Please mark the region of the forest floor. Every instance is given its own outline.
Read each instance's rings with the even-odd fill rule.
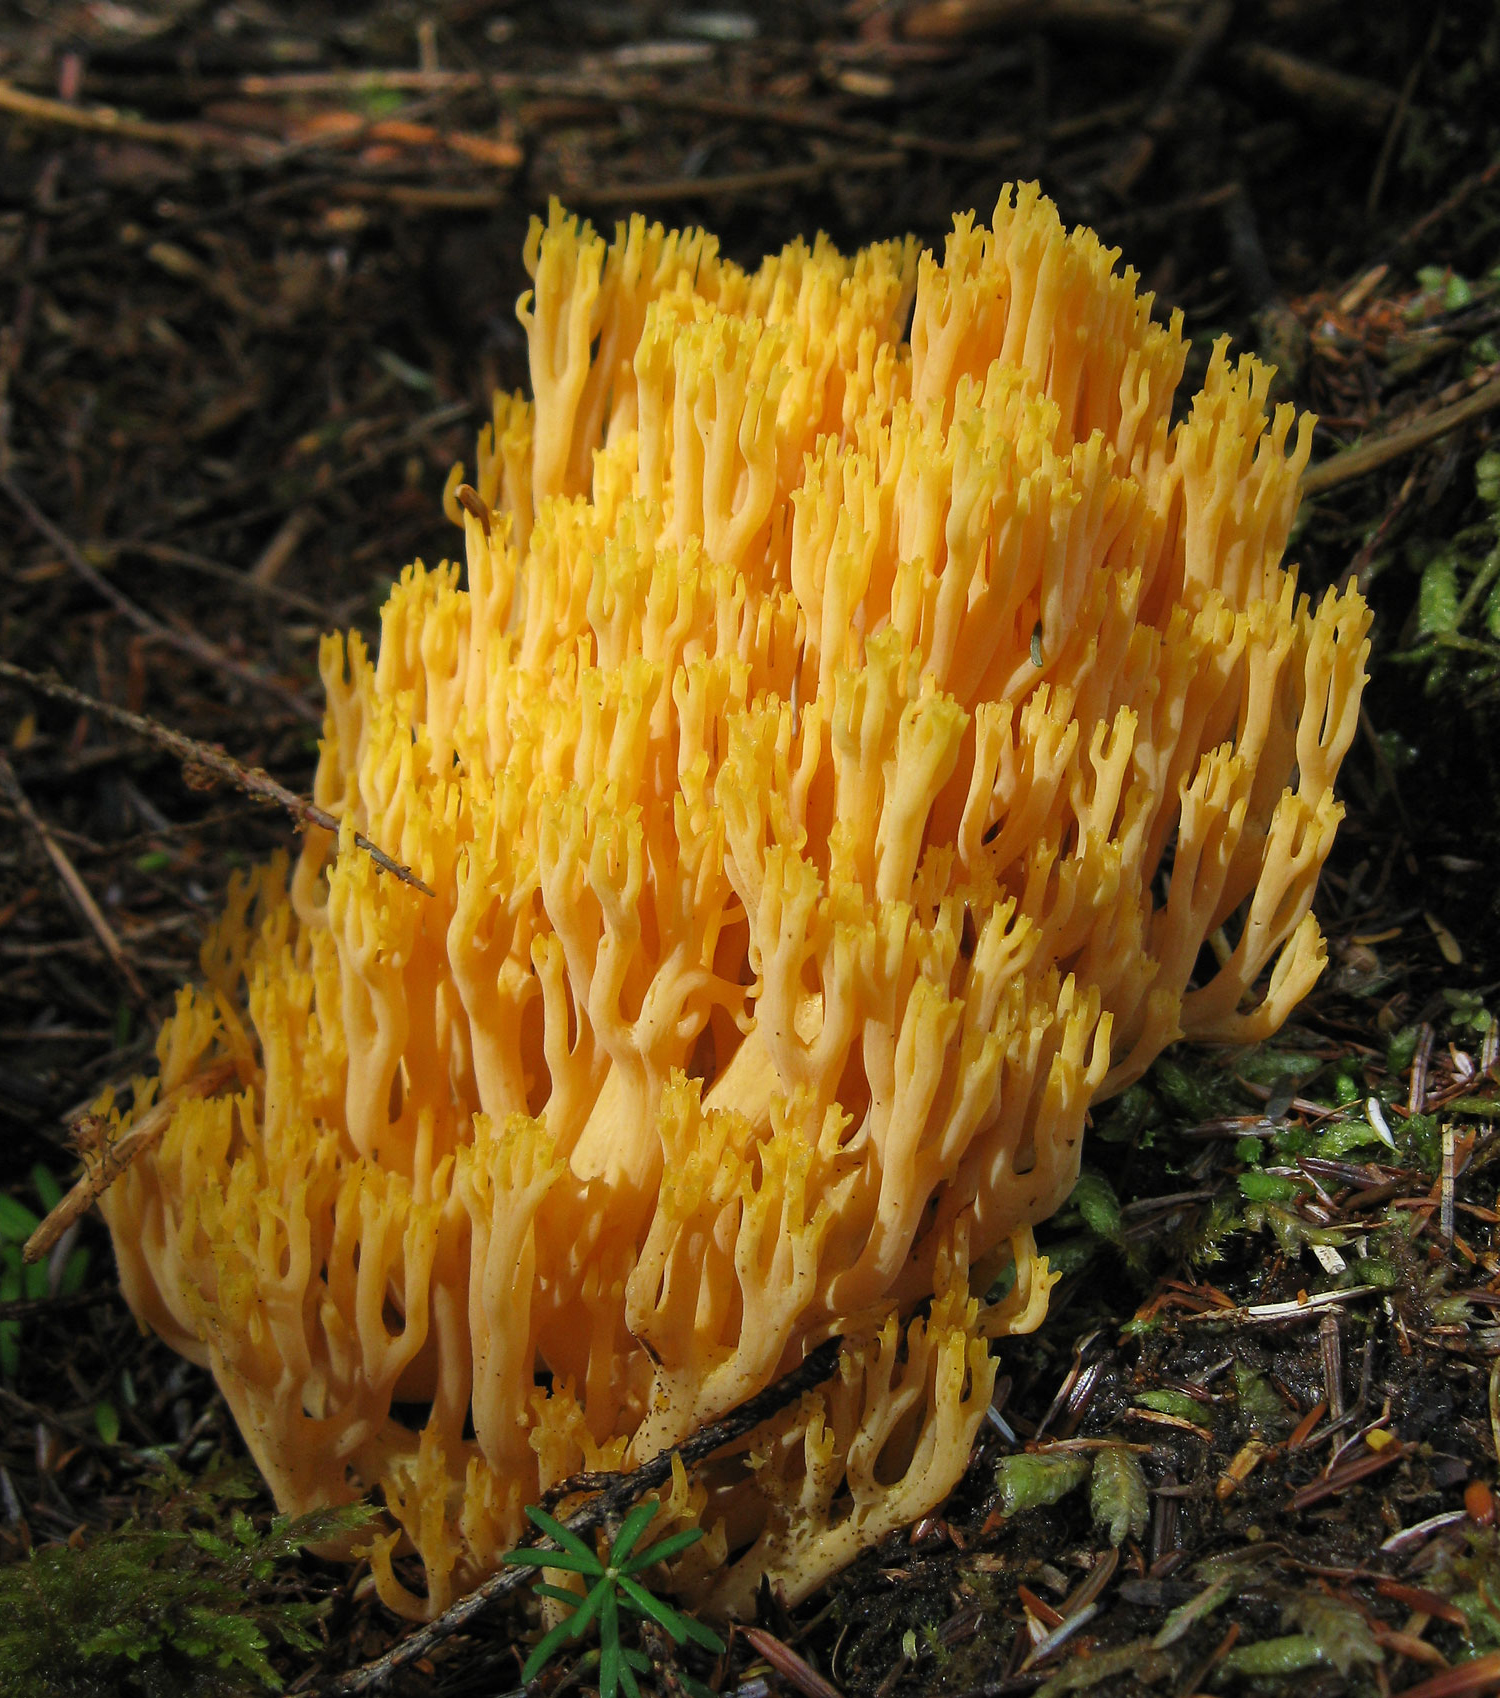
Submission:
[[[1272,1049],[1172,1054],[1096,1119],[1083,1183],[1043,1243],[1065,1275],[1041,1333],[1006,1346],[993,1423],[945,1512],[891,1539],[795,1612],[770,1597],[721,1661],[645,1639],[658,1692],[689,1674],[725,1693],[905,1698],[918,1694],[1285,1692],[1451,1698],[1500,1690],[1500,1241],[1497,1059],[1500,605],[1500,26],[1489,4],[1346,6],[1339,0],[947,0],[718,6],[287,0],[5,0],[0,17],[0,663],[0,727],[0,1689],[33,1693],[327,1691],[403,1642],[360,1574],[300,1557],[253,1477],[213,1381],[135,1328],[95,1216],[24,1270],[19,1245],[77,1171],[69,1129],[104,1087],[142,1072],[230,871],[290,841],[288,819],[115,720],[46,695],[43,673],[308,790],[320,725],[316,638],[332,627],[371,628],[395,572],[456,550],[439,496],[501,388],[524,385],[521,242],[550,195],[606,224],[630,211],[713,228],[741,262],[822,228],[843,248],[907,231],[940,246],[955,211],[991,208],[1004,182],[1037,177],[1069,221],[1092,224],[1187,323],[1191,388],[1219,334],[1277,360],[1279,393],[1319,413],[1311,487],[1292,544],[1309,588],[1357,575],[1376,608],[1374,679],[1342,783],[1349,813],[1319,899],[1331,970]],[[529,1627],[511,1603],[383,1673],[386,1691],[458,1696],[517,1689]],[[599,1679],[576,1649],[542,1677],[550,1698]]]

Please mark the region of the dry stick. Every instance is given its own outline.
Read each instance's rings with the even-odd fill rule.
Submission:
[[[409,130],[402,134],[401,126],[411,126],[441,110],[461,89],[453,87],[432,89],[427,98],[409,102],[393,112],[371,115],[345,128],[309,135],[300,140],[282,144],[270,162],[280,167],[326,150],[348,150],[372,139],[395,142],[399,145],[431,145],[436,142],[494,169],[510,170],[524,162],[521,150],[514,145],[460,132],[442,132],[425,125],[431,133],[420,139]]]
[[[116,1285],[103,1285],[66,1295],[49,1296],[0,1302],[0,1322],[24,1320],[41,1314],[53,1315],[73,1310],[112,1303],[124,1303],[123,1294]]]
[[[143,143],[170,146],[196,152],[217,151],[260,161],[275,158],[274,144],[266,144],[259,138],[242,138],[194,124],[166,124],[130,118],[109,107],[87,107],[27,93],[8,81],[0,78],[0,109],[32,122],[122,138]]]
[[[1414,58],[1400,93],[1397,105],[1386,128],[1367,192],[1365,206],[1366,217],[1371,220],[1375,218],[1396,144],[1406,123],[1417,86],[1447,21],[1442,8],[1436,8],[1424,49]]]
[[[603,107],[648,103],[653,109],[678,111],[766,126],[825,134],[846,140],[948,158],[982,160],[1025,146],[1025,137],[1007,134],[962,141],[910,131],[892,131],[877,123],[846,119],[803,106],[774,106],[761,102],[612,83],[605,85],[568,76],[543,77],[463,71],[396,71],[311,72],[245,76],[239,80],[239,92],[258,98],[331,94],[348,97],[371,92],[437,90],[576,99]],[[1049,139],[1059,140],[1135,118],[1145,104],[1138,97],[1060,122],[1048,128]]]
[[[1180,51],[1192,42],[1195,26],[1182,18],[1119,0],[948,0],[932,0],[904,14],[901,33],[909,39],[952,39],[1000,28],[1048,29],[1105,39],[1114,38],[1167,51]],[[1224,50],[1224,63],[1241,76],[1268,83],[1327,118],[1383,131],[1398,101],[1398,94],[1376,81],[1340,72],[1256,42],[1233,43]]]
[[[269,586],[282,570],[318,519],[317,507],[309,504],[294,508],[279,527],[250,568],[248,578],[258,586]]]
[[[615,183],[573,187],[569,197],[581,204],[637,204],[693,198],[720,197],[757,192],[765,189],[815,182],[831,174],[895,169],[907,162],[904,151],[833,154],[824,159],[748,172],[727,174],[716,177],[667,179],[645,184]]]
[[[336,184],[336,193],[343,200],[383,203],[408,211],[483,211],[514,203],[514,194],[506,188],[471,188],[434,186],[353,178]]]
[[[1354,583],[1362,595],[1367,595],[1372,567],[1377,555],[1384,546],[1393,526],[1405,508],[1416,488],[1417,472],[1413,469],[1407,473],[1395,498],[1389,505],[1375,529],[1371,532],[1346,571],[1345,581]]]
[[[0,475],[9,473],[12,460],[11,431],[11,389],[23,360],[37,298],[36,275],[45,262],[50,236],[50,214],[56,209],[56,189],[63,161],[62,149],[54,149],[39,175],[31,197],[38,215],[32,226],[19,287],[8,325],[0,328]]]
[[[569,190],[568,198],[582,205],[642,204],[658,201],[731,196],[818,181],[832,173],[892,170],[906,163],[908,152],[935,151],[927,138],[899,131],[885,138],[889,145],[878,151],[830,155],[826,158],[756,171],[711,177],[668,179],[649,183],[576,186]],[[963,158],[988,159],[1026,146],[1026,136],[1005,134],[961,145]],[[1107,114],[1102,110],[1082,118],[1064,121],[1047,128],[1048,141],[1064,141],[1101,125]],[[1107,110],[1110,116],[1124,118],[1140,111],[1141,101],[1133,100]],[[676,102],[688,109],[721,103],[704,102]],[[774,114],[759,114],[770,120]]]
[[[26,120],[146,143],[171,146],[194,152],[213,151],[237,157],[238,163],[279,167],[325,149],[353,146],[383,127],[389,132],[395,123],[411,121],[450,93],[449,89],[439,89],[431,100],[413,102],[398,113],[372,116],[344,130],[310,137],[294,143],[276,143],[252,134],[193,123],[166,124],[127,117],[110,107],[86,107],[31,94],[0,78],[0,111],[9,111]],[[521,163],[519,149],[512,158],[489,139],[458,134],[450,138],[435,132],[431,140],[444,142],[459,153],[484,150],[484,163],[505,168]],[[389,136],[385,138],[422,143],[426,138]]]
[[[1500,158],[1464,179],[1443,201],[1422,215],[1389,243],[1375,251],[1342,286],[1334,292],[1344,310],[1354,310],[1344,305],[1341,298],[1364,283],[1381,264],[1386,265],[1426,238],[1433,229],[1459,209],[1475,195],[1500,180]]]
[[[411,422],[395,435],[375,444],[357,460],[344,466],[319,484],[323,492],[342,486],[370,473],[403,449],[421,442],[428,435],[470,413],[473,409],[468,401],[443,404]],[[266,474],[254,474],[239,480],[209,497],[195,498],[188,508],[178,509],[177,520],[196,518],[204,511],[218,509],[228,502],[261,487],[266,482]],[[285,509],[285,502],[268,502],[259,507],[227,513],[221,517],[200,520],[199,529],[213,529],[231,522],[243,526],[264,518],[281,515]],[[341,193],[356,186],[352,184],[329,184],[338,187]],[[166,525],[177,521],[165,520],[160,523]]]
[[[1233,20],[1234,0],[1210,0],[1192,31],[1189,41],[1182,47],[1163,86],[1122,158],[1102,176],[1103,185],[1122,197],[1128,194],[1152,160],[1158,142],[1177,122],[1179,104],[1223,40]]]
[[[250,74],[238,78],[238,92],[253,97],[273,97],[330,94],[346,97],[391,92],[456,93],[480,91],[491,80],[479,71],[360,68],[347,70]]]
[[[0,487],[33,525],[56,547],[70,567],[94,590],[143,633],[179,650],[212,670],[226,672],[246,684],[275,695],[304,719],[317,720],[320,715],[305,697],[232,657],[200,634],[163,625],[122,592],[89,563],[78,547],[31,499],[9,473],[0,473]]]
[[[143,1151],[159,1140],[183,1101],[216,1093],[236,1072],[234,1061],[224,1058],[165,1095],[142,1115],[141,1119],[112,1143],[105,1141],[98,1117],[86,1116],[76,1129],[87,1171],[37,1227],[23,1247],[23,1261],[30,1263],[41,1260],[69,1227],[83,1215]]]
[[[725,1446],[745,1436],[776,1412],[826,1380],[835,1371],[842,1339],[834,1337],[815,1347],[797,1368],[729,1414],[629,1472],[606,1477],[614,1482],[563,1523],[571,1532],[584,1533],[618,1516],[629,1504],[672,1478],[674,1457],[689,1470]],[[323,1691],[325,1698],[367,1692],[468,1624],[493,1603],[535,1580],[534,1570],[517,1566],[500,1570],[432,1622],[420,1627],[381,1657],[332,1681]],[[551,1539],[534,1540],[533,1548],[548,1550],[557,1548]]]
[[[794,108],[776,109],[752,102],[669,93],[599,95],[595,89],[588,96],[616,106],[646,99],[655,107],[772,126],[799,129],[942,158],[981,161],[1023,148],[1029,139],[1021,134],[989,135],[969,141],[956,141],[907,130],[889,131],[879,124],[838,119]],[[1109,128],[1139,116],[1145,103],[1139,96],[1050,124],[1044,132],[1048,141],[1066,141],[1099,128]]]
[[[6,755],[0,751],[0,790],[39,840],[65,889],[80,911],[138,1004],[145,1005],[149,1000],[148,993],[129,961],[119,939],[61,845],[31,804]]]
[[[120,726],[174,755],[185,765],[203,769],[231,783],[252,796],[275,803],[288,811],[301,825],[315,825],[336,835],[340,829],[338,819],[279,783],[261,768],[247,767],[218,748],[189,737],[151,719],[102,701],[64,683],[54,676],[38,674],[9,662],[0,661],[0,679],[13,681],[51,699],[63,701]],[[370,856],[380,868],[430,897],[436,893],[410,870],[360,833],[354,832],[354,844]]]
[[[1301,481],[1302,496],[1313,497],[1371,472],[1422,447],[1500,405],[1500,377],[1495,378],[1469,396],[1407,426],[1366,441],[1306,471]]]
[[[334,614],[319,602],[277,583],[262,580],[242,570],[200,554],[170,545],[144,541],[123,540],[110,545],[116,555],[140,555],[162,564],[179,567],[212,579],[250,598],[264,597],[329,624],[336,623]]]

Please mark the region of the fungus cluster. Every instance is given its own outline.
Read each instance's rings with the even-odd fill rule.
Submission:
[[[1169,417],[1187,349],[1091,232],[1064,233],[1052,204],[1024,187],[1002,197],[990,229],[960,217],[941,258],[896,241],[843,257],[821,238],[742,271],[705,235],[629,221],[610,243],[555,209],[526,245],[532,399],[498,396],[472,486],[449,483],[467,566],[409,567],[389,595],[376,656],[354,634],[324,639],[327,716],[314,797],[342,829],[309,831],[294,871],[279,861],[238,879],[131,1111],[186,1085],[165,1134],[104,1199],[126,1293],[140,1319],[214,1374],[279,1504],[292,1512],[379,1489],[392,1520],[370,1549],[381,1598],[413,1618],[438,1613],[520,1538],[523,1506],[578,1469],[632,1467],[758,1392],[830,1335],[844,1340],[835,1378],[670,1491],[669,1517],[706,1530],[674,1578],[703,1608],[745,1608],[763,1574],[795,1600],[862,1548],[938,1504],[959,1478],[994,1384],[991,1339],[1039,1325],[1051,1280],[1031,1234],[1074,1185],[1087,1110],[1181,1036],[1243,1044],[1275,1031],[1325,962],[1309,901],[1341,813],[1331,786],[1357,720],[1368,615],[1352,589],[1311,605],[1281,564],[1311,425],[1265,403],[1269,371],[1220,347],[1181,422]],[[434,895],[385,875],[353,841],[357,830],[416,872]],[[231,1083],[205,1095],[191,1082],[229,1062]]]

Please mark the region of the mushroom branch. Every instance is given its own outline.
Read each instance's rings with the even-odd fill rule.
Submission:
[[[1325,965],[1311,897],[1341,814],[1331,786],[1357,723],[1369,616],[1353,588],[1310,602],[1282,561],[1312,424],[1266,402],[1269,370],[1216,347],[1201,392],[1170,422],[1187,346],[1096,238],[1026,186],[1005,192],[988,227],[960,217],[941,257],[895,241],[844,258],[820,237],[742,271],[707,236],[630,220],[608,242],[555,207],[526,243],[531,396],[497,395],[471,480],[457,467],[446,497],[467,561],[405,570],[386,603],[377,654],[355,633],[323,641],[327,710],[314,799],[339,830],[307,829],[299,858],[239,876],[128,1115],[105,1103],[116,1136],[176,1090],[170,1122],[102,1199],[135,1313],[216,1377],[280,1505],[292,1512],[378,1490],[390,1519],[367,1547],[382,1600],[410,1618],[435,1618],[523,1536],[523,1508],[578,1471],[634,1469],[758,1393],[837,1335],[834,1377],[662,1491],[668,1521],[705,1531],[670,1579],[700,1609],[745,1611],[763,1575],[796,1600],[874,1541],[939,1504],[961,1475],[993,1386],[992,1341],[1041,1324],[1052,1278],[1031,1234],[1073,1188],[1088,1108],[1181,1037],[1239,1045],[1275,1032]],[[432,897],[379,874],[357,833],[418,874]],[[180,1089],[222,1063],[230,1074],[210,1092]]]

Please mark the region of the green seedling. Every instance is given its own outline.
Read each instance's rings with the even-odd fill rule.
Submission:
[[[599,1698],[614,1698],[622,1689],[628,1698],[640,1698],[636,1674],[650,1672],[651,1661],[644,1653],[621,1642],[620,1613],[623,1608],[659,1625],[679,1647],[689,1640],[714,1653],[723,1653],[724,1643],[715,1632],[656,1598],[636,1577],[654,1564],[679,1555],[703,1536],[699,1528],[668,1536],[638,1553],[635,1547],[660,1506],[650,1501],[635,1505],[625,1519],[606,1559],[601,1559],[586,1541],[542,1510],[528,1506],[525,1512],[532,1523],[556,1542],[558,1550],[542,1550],[530,1547],[507,1553],[503,1560],[514,1565],[565,1570],[582,1576],[589,1588],[582,1596],[538,1580],[533,1590],[563,1606],[569,1613],[536,1644],[523,1668],[523,1680],[529,1683],[564,1645],[581,1638],[592,1622],[598,1626],[599,1643]],[[701,1698],[707,1698],[708,1688],[686,1677],[682,1684]]]

